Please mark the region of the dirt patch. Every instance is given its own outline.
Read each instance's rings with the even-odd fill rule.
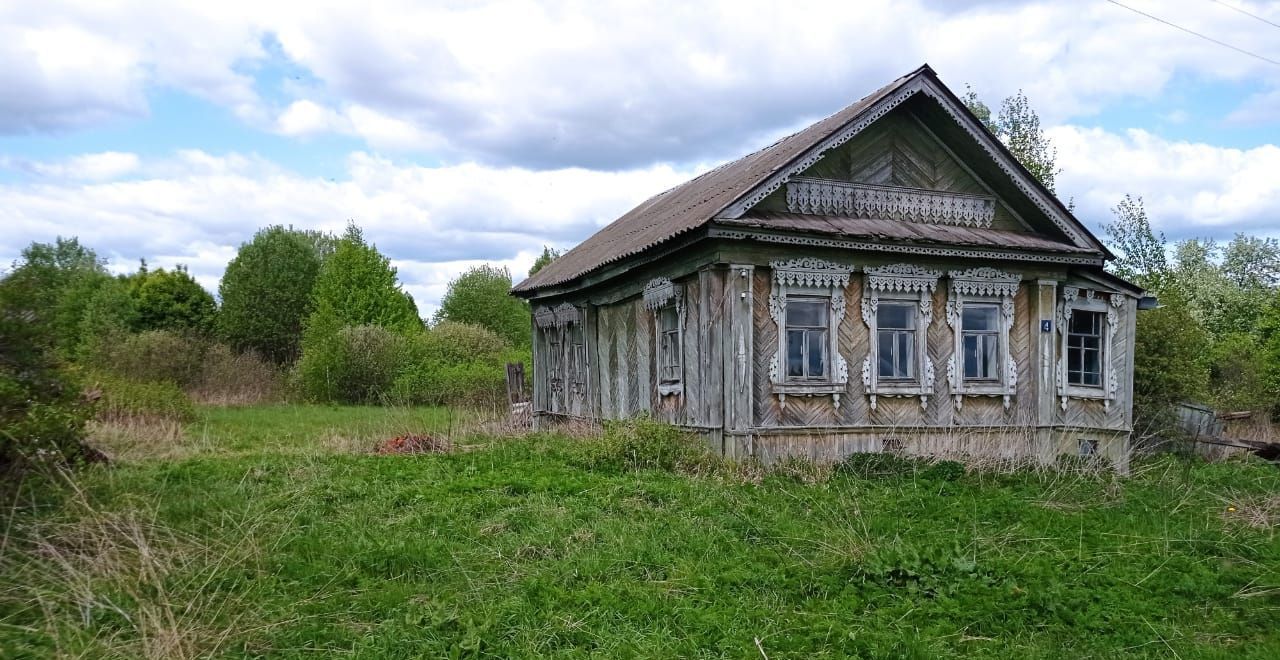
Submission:
[[[447,438],[429,434],[404,434],[379,443],[374,449],[374,453],[380,455],[395,455],[441,453],[446,453],[452,450],[452,442]]]

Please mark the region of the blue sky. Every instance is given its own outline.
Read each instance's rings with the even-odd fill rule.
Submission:
[[[405,285],[429,314],[450,278],[477,262],[503,263],[520,276],[544,243],[567,248],[644,198],[826,115],[927,60],[958,93],[970,83],[991,106],[1021,88],[1027,93],[1059,151],[1059,193],[1075,200],[1082,219],[1097,227],[1124,193],[1143,195],[1154,222],[1172,237],[1280,234],[1280,66],[1237,53],[1105,2],[753,2],[666,3],[576,2],[373,3],[367,8],[318,1],[297,6],[231,1],[219,3],[0,3],[0,164],[0,260],[7,263],[30,241],[75,234],[126,269],[143,257],[161,266],[184,262],[212,290],[233,250],[260,226],[276,223],[336,230],[352,219],[398,264]],[[1280,29],[1214,2],[1132,1],[1126,4],[1274,60],[1280,60]],[[1280,24],[1280,2],[1224,2]]]

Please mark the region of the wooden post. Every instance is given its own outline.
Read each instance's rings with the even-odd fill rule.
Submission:
[[[725,285],[725,297],[726,323],[724,335],[724,426],[726,431],[741,434],[749,430],[752,424],[754,342],[753,331],[754,324],[753,265],[731,265]],[[734,445],[742,440],[740,436],[735,439]],[[749,441],[747,455],[751,453]]]
[[[509,405],[514,405],[518,403],[522,403],[526,401],[525,379],[525,372],[523,363],[506,363],[506,379],[507,393]]]

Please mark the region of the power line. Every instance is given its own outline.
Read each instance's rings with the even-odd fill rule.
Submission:
[[[1266,18],[1250,12],[1243,9],[1226,3],[1219,0],[1210,0],[1213,2],[1255,19],[1280,29],[1280,24],[1272,21]]]
[[[1280,66],[1280,61],[1246,50],[1203,34],[1121,3],[1116,0],[1105,0],[1110,3],[1187,33],[1216,44],[1276,66]]]

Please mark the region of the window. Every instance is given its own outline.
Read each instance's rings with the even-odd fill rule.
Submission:
[[[769,368],[772,390],[784,408],[788,396],[831,396],[833,405],[838,408],[848,380],[848,364],[840,352],[839,329],[845,314],[845,290],[849,283],[852,267],[811,257],[771,262],[773,284],[769,301],[769,312],[777,326],[777,348]]]
[[[949,271],[950,286],[947,307],[947,320],[954,333],[954,344],[952,357],[947,367],[949,384],[956,411],[962,410],[965,397],[1001,397],[1006,411],[1012,410],[1012,400],[1017,391],[1017,362],[1010,347],[1010,332],[1015,323],[1015,300],[1021,285],[1021,274],[1009,273],[990,267],[978,267],[962,271]]]
[[[654,313],[654,348],[657,376],[657,390],[660,396],[683,395],[683,351],[684,289],[667,278],[655,278],[647,283],[643,292],[644,307]]]
[[[1101,401],[1104,411],[1109,410],[1111,402],[1117,399],[1120,388],[1120,378],[1112,360],[1112,349],[1123,320],[1131,323],[1136,303],[1133,298],[1117,292],[1109,292],[1067,285],[1062,287],[1055,324],[1060,340],[1057,358],[1056,381],[1061,410],[1066,412],[1071,398]]]
[[[1067,337],[1067,380],[1070,385],[1080,385],[1092,387],[1101,387],[1102,381],[1104,312],[1074,311],[1070,319]]]
[[[863,362],[862,374],[864,386],[872,410],[876,410],[878,397],[917,397],[923,409],[927,407],[935,384],[935,367],[926,350],[926,334],[933,317],[933,296],[942,273],[911,264],[896,264],[865,269],[862,317],[868,328],[870,349]]]
[[[573,393],[579,394],[585,391],[586,370],[582,323],[578,322],[567,326],[569,338],[569,361],[569,379],[572,384]]]
[[[786,356],[787,379],[792,380],[825,380],[827,375],[829,332],[828,310],[830,303],[829,299],[806,298],[789,299],[786,308]]]
[[[878,307],[877,317],[879,366],[879,377],[883,380],[901,380],[915,378],[915,342],[917,329],[916,312],[917,303],[881,302]]]
[[[678,312],[674,304],[667,304],[659,309],[657,315],[659,339],[659,360],[660,382],[664,384],[678,383],[682,380],[681,373],[680,333]]]
[[[998,316],[999,308],[994,304],[970,304],[963,307],[961,323],[963,364],[963,379],[971,381],[999,381],[998,363],[1000,332]]]

